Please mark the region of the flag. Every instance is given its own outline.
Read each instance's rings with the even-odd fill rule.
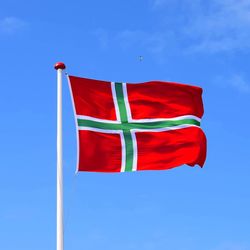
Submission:
[[[203,115],[202,89],[199,87],[170,82],[153,81],[142,83],[131,83],[111,82],[82,78],[73,76],[69,76],[69,82],[75,113],[78,138],[78,171],[103,172],[116,172],[148,170],[159,170],[170,169],[185,164],[192,166],[196,164],[202,167],[205,161],[206,155],[206,138],[200,126],[200,122]]]

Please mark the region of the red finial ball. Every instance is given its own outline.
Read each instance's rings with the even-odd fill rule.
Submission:
[[[54,67],[57,71],[58,69],[62,69],[62,70],[66,68],[65,64],[61,62],[57,62],[54,66]]]

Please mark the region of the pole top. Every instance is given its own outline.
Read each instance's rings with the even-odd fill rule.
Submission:
[[[62,62],[57,62],[54,66],[54,67],[56,70],[60,69],[64,70],[66,67],[64,63]]]

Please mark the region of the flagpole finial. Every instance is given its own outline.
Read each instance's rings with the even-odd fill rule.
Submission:
[[[57,62],[54,66],[54,67],[56,70],[60,69],[64,70],[66,68],[65,64],[61,62]]]

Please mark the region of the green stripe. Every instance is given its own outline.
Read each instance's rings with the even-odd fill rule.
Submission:
[[[123,88],[122,87],[122,83],[115,83],[115,87],[116,95],[118,103],[119,110],[120,114],[120,117],[122,122],[126,122],[127,123],[128,121],[126,109],[124,98]]]
[[[133,153],[134,155],[133,146],[132,137],[129,126],[127,125],[129,124],[128,121],[127,113],[124,96],[123,89],[123,84],[121,83],[115,83],[115,86],[116,96],[118,104],[120,116],[120,121],[121,119],[122,124],[116,124],[114,125],[118,125],[117,128],[123,130],[123,132],[125,143],[125,149],[126,153],[125,162],[125,171],[132,171],[133,165]]]
[[[125,142],[126,158],[125,157],[126,161],[125,166],[125,171],[128,172],[132,171],[133,165],[133,153],[134,155],[133,147],[132,136],[129,130],[124,130],[126,131],[123,131]]]
[[[122,124],[110,123],[100,122],[82,119],[78,119],[77,122],[78,122],[78,126],[83,127],[87,127],[103,129],[108,130],[125,130],[127,131],[133,129],[158,129],[162,128],[173,127],[181,125],[193,125],[200,126],[200,122],[194,119],[171,120],[163,121],[152,122],[138,123],[120,123]]]

